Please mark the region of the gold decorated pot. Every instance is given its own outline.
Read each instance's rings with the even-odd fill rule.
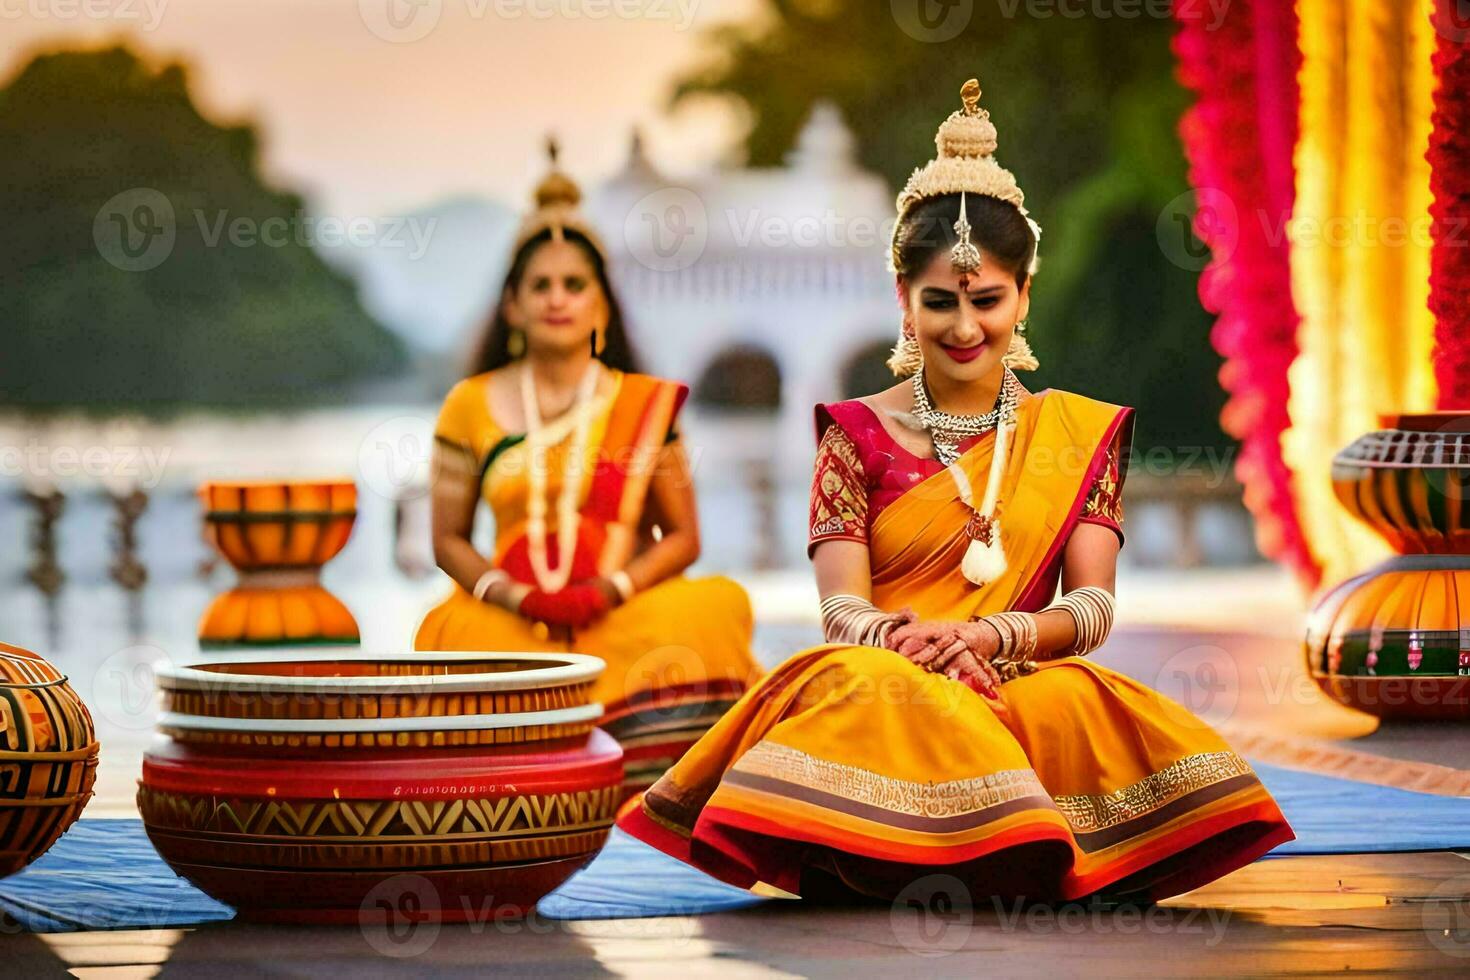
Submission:
[[[312,650],[273,654],[268,661],[166,666],[157,671],[164,702],[158,726],[166,739],[146,754],[137,802],[150,838],[169,865],[209,894],[255,919],[359,923],[385,892],[413,888],[412,902],[426,914],[446,920],[519,916],[594,856],[607,838],[621,796],[622,750],[595,726],[603,707],[590,700],[591,685],[605,665],[599,658],[573,654],[421,653],[336,659]]]
[[[21,648],[0,642],[0,877],[15,873],[45,852],[78,818],[91,797],[99,753],[93,722],[87,709],[60,672],[40,656]]]
[[[1332,481],[1336,497],[1348,511],[1379,533],[1401,554],[1441,554],[1470,555],[1470,417],[1470,412],[1444,412],[1381,417],[1384,429],[1364,435],[1336,455],[1332,467]]]
[[[1470,615],[1470,563],[1470,412],[1444,412],[1382,417],[1383,429],[1363,436],[1336,455],[1331,472],[1335,493],[1344,507],[1384,537],[1401,554],[1338,585],[1321,596],[1312,609],[1305,645],[1308,670],[1323,690],[1342,703],[1382,717],[1458,719],[1470,717]]]

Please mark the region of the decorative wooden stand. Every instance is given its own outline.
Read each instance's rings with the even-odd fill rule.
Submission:
[[[320,482],[207,482],[199,490],[207,533],[215,547],[239,572],[239,585],[215,598],[201,619],[198,631],[200,647],[275,646],[314,644],[356,644],[361,640],[357,623],[347,607],[320,584],[321,567],[340,552],[350,536],[356,514],[356,486],[349,480]]]

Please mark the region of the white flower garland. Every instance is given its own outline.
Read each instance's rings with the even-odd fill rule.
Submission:
[[[601,362],[594,359],[583,374],[573,406],[575,429],[563,475],[563,482],[558,498],[558,563],[554,570],[548,565],[547,538],[547,473],[541,451],[547,449],[533,371],[529,363],[522,365],[521,396],[527,430],[526,441],[530,458],[529,495],[527,514],[530,562],[539,587],[545,592],[553,593],[565,588],[570,579],[580,523],[579,499],[586,454],[590,438],[592,403],[601,375]]]

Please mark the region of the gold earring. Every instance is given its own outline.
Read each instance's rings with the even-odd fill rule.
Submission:
[[[1039,362],[1027,341],[1020,330],[1014,330],[1009,347],[1002,360],[1005,365],[1013,370],[1026,370],[1033,371],[1039,369]]]
[[[887,366],[896,376],[906,377],[917,373],[923,365],[922,353],[915,336],[910,333],[909,324],[906,318],[901,328],[899,340],[887,362]]]
[[[526,347],[526,341],[525,332],[518,328],[511,328],[507,341],[507,348],[509,355],[513,358],[519,358],[524,355]]]
[[[606,345],[606,336],[607,324],[604,322],[598,325],[593,334],[592,341],[592,348],[594,357],[601,357]]]

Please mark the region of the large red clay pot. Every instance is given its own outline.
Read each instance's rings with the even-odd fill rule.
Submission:
[[[15,873],[45,852],[77,819],[92,795],[99,752],[93,722],[87,709],[59,671],[40,656],[19,647],[0,642],[0,878]]]
[[[408,889],[416,913],[449,922],[521,915],[595,855],[607,837],[620,795],[623,753],[615,741],[594,726],[603,709],[588,700],[592,681],[605,665],[597,658],[570,654],[442,653],[331,659],[319,652],[272,655],[269,662],[231,662],[159,669],[164,702],[159,728],[168,739],[145,755],[138,802],[150,839],[171,867],[209,894],[239,909],[243,917],[273,921],[360,922],[383,900],[393,904]]]
[[[1470,719],[1470,572],[1470,411],[1383,416],[1383,429],[1363,436],[1336,456],[1331,472],[1336,496],[1346,509],[1379,533],[1401,554],[1344,582],[1323,594],[1313,608],[1305,643],[1308,670],[1324,691],[1342,703],[1385,718]]]
[[[350,479],[326,480],[208,482],[199,488],[208,538],[239,573],[239,585],[215,598],[201,618],[198,631],[201,647],[299,645],[309,643],[358,643],[359,627],[347,607],[319,583],[322,567],[342,550],[350,536],[356,516],[356,486]]]

